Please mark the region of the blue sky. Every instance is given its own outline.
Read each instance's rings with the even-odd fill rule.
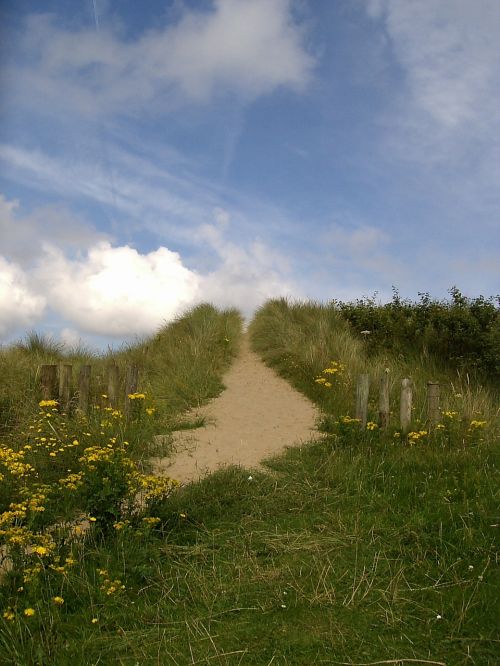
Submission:
[[[500,134],[500,6],[497,0],[283,0],[151,0],[147,2],[99,0],[4,0],[0,12],[0,341],[10,341],[33,327],[72,343],[80,339],[97,345],[146,335],[201,300],[240,308],[248,315],[269,297],[284,295],[322,300],[356,298],[377,292],[382,300],[390,298],[392,285],[409,298],[426,291],[441,299],[454,284],[469,296],[499,292]]]

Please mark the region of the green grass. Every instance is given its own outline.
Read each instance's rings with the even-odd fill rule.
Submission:
[[[170,430],[170,420],[177,420],[179,415],[190,408],[199,406],[220,393],[223,388],[222,374],[238,350],[242,324],[241,315],[235,310],[219,311],[208,303],[194,308],[172,323],[163,327],[152,338],[102,354],[93,353],[83,348],[69,348],[35,333],[30,333],[23,342],[0,349],[0,435],[25,425],[36,413],[40,397],[39,378],[39,367],[43,364],[72,363],[74,383],[81,365],[88,364],[92,365],[91,394],[96,402],[106,390],[105,378],[107,366],[112,362],[119,366],[121,382],[119,392],[124,395],[126,368],[131,363],[137,364],[139,371],[139,388],[155,400],[157,428]]]
[[[48,574],[32,604],[44,620],[24,619],[4,625],[0,650],[5,664],[267,664],[358,663],[388,659],[426,659],[451,664],[498,664],[498,554],[495,542],[498,518],[498,453],[485,445],[467,450],[348,446],[333,440],[289,450],[287,455],[270,462],[271,475],[251,472],[235,468],[220,472],[175,494],[154,512],[163,522],[152,534],[120,533],[104,543],[88,541],[81,569],[64,578]],[[99,588],[101,567],[127,585],[123,592],[107,598]],[[49,599],[58,594],[66,600],[64,606],[57,610]]]
[[[47,569],[35,584],[14,595],[15,578],[0,590],[0,606],[16,605],[14,620],[0,623],[0,663],[8,665],[134,664],[275,665],[398,663],[436,663],[452,666],[493,666],[500,662],[499,612],[499,470],[498,429],[492,393],[464,381],[459,399],[455,374],[441,370],[445,405],[461,407],[460,417],[449,421],[444,435],[411,445],[380,433],[337,428],[322,441],[293,448],[267,463],[267,472],[230,468],[181,489],[150,509],[161,521],[152,529],[138,521],[105,537],[93,529],[84,540],[66,544],[63,557],[70,553],[79,563],[62,575]],[[417,411],[424,403],[420,385],[435,368],[432,359],[367,356],[362,342],[333,308],[306,303],[293,305],[284,301],[271,301],[260,310],[250,328],[253,347],[291,383],[317,401],[331,421],[352,411],[354,377],[367,368],[373,380],[387,363],[396,388],[400,377],[409,372],[417,386]],[[164,347],[165,365],[150,381],[159,393],[170,390],[163,378],[176,360],[168,345],[184,346],[186,333],[176,332]],[[332,392],[314,383],[314,378],[334,359],[345,363],[346,371]],[[487,416],[488,426],[471,431],[467,419]],[[220,376],[212,370],[205,373],[206,386],[220,387]],[[183,418],[173,413],[164,412],[172,427],[177,427]],[[120,580],[116,592],[106,595],[107,581]],[[36,610],[34,617],[23,617],[24,607]],[[54,605],[54,596],[65,598],[62,606]],[[181,391],[177,409],[181,412],[184,404]],[[186,380],[178,380],[176,395]]]
[[[498,417],[498,390],[471,382],[468,373],[443,368],[443,359],[408,348],[405,353],[394,354],[382,347],[376,352],[363,337],[355,332],[335,304],[326,305],[317,303],[275,299],[268,302],[258,310],[249,328],[252,346],[269,365],[322,408],[328,414],[354,416],[356,384],[357,378],[361,373],[369,373],[371,386],[368,418],[376,422],[378,418],[378,386],[382,375],[389,370],[392,426],[398,425],[401,382],[403,378],[412,378],[413,387],[414,425],[424,424],[426,417],[426,387],[428,381],[438,381],[441,385],[441,409],[457,411],[468,420],[481,417],[491,421]],[[342,362],[346,368],[338,379],[332,380],[333,386],[329,391],[314,381],[333,360]]]

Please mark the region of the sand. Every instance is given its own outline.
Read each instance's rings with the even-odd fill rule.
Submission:
[[[153,458],[152,463],[156,473],[166,474],[183,484],[199,479],[223,466],[239,465],[247,469],[262,468],[262,461],[283,451],[286,447],[303,443],[321,437],[315,426],[319,412],[313,404],[265,365],[255,353],[250,350],[247,335],[243,335],[240,353],[222,380],[226,389],[215,399],[205,406],[190,413],[190,417],[202,416],[206,418],[206,426],[197,429],[174,432],[174,454],[168,458]]]

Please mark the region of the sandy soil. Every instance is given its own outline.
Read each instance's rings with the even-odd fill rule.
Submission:
[[[247,336],[243,336],[241,351],[224,378],[225,391],[210,403],[191,414],[205,416],[208,425],[201,428],[174,433],[175,455],[166,459],[155,458],[152,462],[156,472],[166,474],[182,483],[186,483],[200,478],[222,466],[234,464],[249,468],[258,468],[262,460],[283,451],[285,447],[321,437],[314,427],[318,412],[314,405],[266,366],[250,349]]]

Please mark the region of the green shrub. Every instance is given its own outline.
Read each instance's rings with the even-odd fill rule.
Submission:
[[[442,366],[451,366],[463,373],[470,373],[498,385],[500,378],[500,298],[466,297],[455,287],[450,290],[451,301],[431,299],[428,293],[420,294],[420,301],[414,302],[401,298],[395,289],[392,301],[386,304],[378,303],[375,298],[364,297],[351,302],[331,301],[333,305],[352,326],[357,333],[368,331],[366,343],[369,353],[378,353],[383,350],[402,355],[419,353],[432,356]]]

